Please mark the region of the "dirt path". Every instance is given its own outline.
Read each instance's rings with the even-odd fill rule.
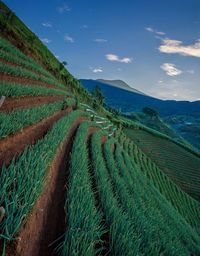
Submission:
[[[33,107],[34,106],[38,106],[43,104],[52,103],[59,100],[66,98],[65,96],[56,96],[52,95],[54,96],[34,96],[16,97],[6,97],[6,98],[4,102],[0,108],[0,112],[10,112],[16,110],[16,109]]]
[[[14,157],[18,156],[25,148],[25,147],[29,145],[33,145],[38,140],[42,138],[48,131],[52,126],[54,122],[58,120],[67,113],[71,112],[73,108],[71,107],[70,107],[65,110],[62,110],[55,113],[49,117],[33,125],[27,127],[14,134],[9,136],[4,139],[0,140],[0,170],[2,166],[4,163],[7,167],[13,158]]]
[[[52,88],[57,89],[62,91],[66,91],[67,90],[67,87],[66,90],[63,87],[63,89],[54,85],[51,85],[46,83],[42,81],[32,79],[23,77],[9,75],[9,74],[0,73],[0,81],[3,82],[19,83],[31,86],[37,85],[35,86],[40,86],[48,88]]]
[[[27,256],[49,256],[56,255],[53,250],[53,246],[48,246],[66,231],[65,214],[64,207],[66,198],[67,180],[68,182],[69,172],[68,170],[69,166],[69,159],[74,137],[77,129],[81,122],[88,120],[86,117],[81,117],[75,121],[71,127],[68,135],[66,139],[58,149],[55,157],[48,172],[46,179],[44,191],[35,204],[31,213],[26,223],[18,235],[19,238],[14,255]]]

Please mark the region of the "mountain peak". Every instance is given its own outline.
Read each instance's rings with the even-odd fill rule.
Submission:
[[[97,79],[96,81],[106,84],[122,89],[136,93],[140,94],[145,95],[144,93],[132,87],[122,80],[118,79],[119,80],[111,80],[101,79]]]

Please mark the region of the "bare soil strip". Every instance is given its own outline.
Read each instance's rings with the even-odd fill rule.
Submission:
[[[21,64],[20,64],[6,60],[2,58],[0,58],[0,62],[1,62],[8,65],[15,67],[23,68],[32,72],[39,76],[44,77],[48,77],[36,71]]]
[[[40,86],[48,88],[52,88],[57,89],[62,91],[66,91],[63,87],[63,89],[57,86],[48,84],[42,81],[26,78],[25,77],[13,76],[8,74],[0,73],[0,81],[3,82],[19,83],[31,86],[36,85],[36,86]]]
[[[65,96],[58,96],[52,95],[54,96],[33,96],[15,97],[7,97],[4,102],[0,108],[0,112],[9,112],[14,111],[18,109],[28,108],[41,105],[43,104],[52,103],[59,100],[66,98]]]
[[[28,219],[18,235],[18,241],[15,246],[14,255],[27,256],[49,256],[56,255],[54,251],[55,246],[49,246],[50,244],[62,235],[63,235],[66,230],[66,222],[64,206],[65,205],[66,197],[67,184],[69,175],[69,164],[70,154],[73,142],[74,137],[76,133],[77,129],[81,122],[88,120],[86,117],[81,117],[75,121],[71,127],[67,137],[58,149],[55,157],[49,169],[45,182],[44,191],[39,198],[35,204],[30,214]]]
[[[42,138],[48,131],[52,126],[54,122],[58,120],[67,113],[71,112],[73,108],[74,107],[70,107],[65,110],[62,110],[55,113],[49,117],[45,119],[44,119],[40,122],[33,125],[27,127],[14,134],[9,136],[4,139],[0,140],[0,170],[1,168],[4,163],[7,167],[11,161],[14,157],[16,157],[24,150],[26,146],[31,145],[33,145],[38,140]]]

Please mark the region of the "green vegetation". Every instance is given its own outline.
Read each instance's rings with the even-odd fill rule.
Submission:
[[[34,59],[36,63],[38,63],[47,70],[60,82],[60,86],[62,84],[70,91],[71,91],[78,96],[79,100],[92,104],[93,100],[90,94],[83,87],[78,80],[73,77],[66,69],[64,63],[60,63],[57,59],[40,40],[8,7],[0,0],[0,27],[1,37],[8,40],[26,55],[30,56]],[[22,59],[24,54],[21,54]]]
[[[50,164],[52,161],[61,142],[65,139],[72,124],[77,118],[84,114],[79,111],[73,111],[73,112],[65,116],[53,125],[53,127],[44,138],[38,141],[35,145],[27,147],[17,160],[12,162],[7,168],[3,167],[1,171],[0,188],[0,205],[4,206],[7,216],[0,225],[1,234],[0,235],[4,242],[12,240],[19,229],[23,221],[27,216],[31,209],[35,201],[42,191],[45,177]]]
[[[125,165],[120,147],[117,143],[114,160],[111,147],[115,141],[113,139],[106,142],[104,148],[105,156],[110,176],[115,190],[120,202],[120,204],[128,214],[133,223],[133,228],[136,232],[137,241],[140,245],[137,252],[146,255],[158,255],[162,254],[167,255],[173,255],[178,252],[182,255],[188,255],[189,251],[193,250],[197,252],[199,251],[198,245],[199,239],[197,235],[186,222],[182,219],[182,230],[180,223],[181,216],[178,217],[179,224],[176,219],[177,212],[164,200],[158,200],[160,197],[159,192],[155,190],[148,180],[144,177],[142,173],[138,171],[136,165]],[[197,240],[193,246],[193,239]],[[185,241],[188,246],[183,246]],[[131,158],[127,157],[129,163]],[[177,231],[178,229],[179,236],[177,236]],[[164,207],[163,211],[160,210]]]
[[[143,112],[151,117],[157,117],[159,114],[157,111],[149,107],[144,107],[142,110]]]
[[[151,158],[161,170],[165,173],[179,186],[186,192],[193,197],[198,200],[200,195],[200,188],[199,186],[200,176],[199,172],[200,160],[196,155],[191,153],[178,145],[174,143],[170,140],[152,134],[144,130],[140,129],[136,130],[130,129],[125,129],[125,132],[144,153]]]
[[[0,113],[0,138],[3,138],[11,134],[16,132],[25,127],[32,124],[36,123],[58,111],[63,109],[63,106],[65,109],[64,103],[67,107],[68,106],[76,103],[73,99],[66,99],[68,100],[64,100],[49,104],[46,104],[32,108],[25,109],[14,111],[10,113]]]
[[[98,105],[104,106],[103,105],[105,101],[105,98],[101,90],[98,86],[96,86],[92,93],[93,96],[95,100],[95,103]]]
[[[6,40],[2,38],[0,38],[0,58],[1,58],[7,61],[23,66],[26,68],[33,70],[31,71],[39,72],[40,74],[53,79],[56,80],[50,73],[36,63],[32,58],[27,56],[9,42]]]
[[[102,221],[102,217],[98,211],[95,206],[95,199],[94,194],[92,190],[92,183],[91,178],[89,174],[89,162],[87,144],[87,135],[89,126],[94,126],[95,124],[88,122],[83,122],[79,127],[77,131],[75,139],[73,143],[72,152],[70,163],[70,168],[69,187],[67,195],[67,199],[65,207],[66,211],[67,223],[67,229],[65,235],[64,241],[60,247],[61,255],[76,255],[83,256],[87,255],[89,256],[96,255],[100,253],[101,247],[97,250],[96,246],[100,243],[100,238],[103,233],[103,229],[101,226]]]
[[[108,172],[106,168],[102,153],[101,146],[101,136],[105,133],[95,133],[92,138],[92,165],[94,170],[94,174],[97,186],[97,190],[100,198],[100,205],[102,206],[102,210],[105,217],[106,227],[109,231],[110,238],[109,241],[109,246],[108,250],[111,255],[128,255],[132,256],[137,254],[138,243],[134,233],[133,227],[126,212],[121,208],[119,206],[117,198],[113,192],[111,182],[109,178]]]
[[[0,82],[0,95],[3,95],[8,97],[15,96],[31,96],[50,95],[59,95],[70,96],[71,94],[69,92],[54,88],[45,88],[45,87],[28,84],[13,83],[7,82]]]
[[[61,88],[65,88],[64,85],[57,81],[53,79],[38,75],[35,73],[26,69],[19,67],[14,67],[0,62],[0,73],[2,73],[16,76],[18,77],[29,78],[34,80],[43,82],[49,84],[47,85],[52,85],[57,86]]]
[[[176,185],[172,181],[162,170],[158,168],[152,160],[146,154],[142,152],[140,148],[123,134],[118,133],[117,136],[119,141],[123,146],[125,151],[128,152],[134,164],[137,165],[141,172],[145,174],[153,183],[154,185],[160,192],[173,206],[185,219],[192,227],[198,231],[199,227],[200,209],[200,204],[185,193]]]

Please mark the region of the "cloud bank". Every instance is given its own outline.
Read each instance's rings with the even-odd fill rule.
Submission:
[[[149,32],[159,35],[165,35],[165,33],[166,32],[158,31],[157,30],[150,27],[146,27],[145,29]]]
[[[107,54],[106,57],[107,60],[117,62],[126,63],[127,64],[132,63],[132,58],[126,57],[120,58],[118,55],[114,54]]]
[[[161,69],[165,71],[168,76],[176,76],[181,74],[183,72],[177,68],[176,68],[175,64],[169,63],[164,63],[160,66],[161,68]]]
[[[164,39],[163,38],[162,43],[159,48],[158,48],[160,52],[168,54],[177,54],[185,56],[189,56],[196,57],[200,58],[200,39],[195,42],[194,44],[188,45],[184,45],[182,41],[169,39]]]
[[[64,37],[64,41],[67,42],[74,43],[74,39],[70,36],[69,35],[65,35]]]
[[[94,73],[102,73],[103,71],[103,69],[101,68],[95,68],[91,71]]]

